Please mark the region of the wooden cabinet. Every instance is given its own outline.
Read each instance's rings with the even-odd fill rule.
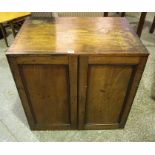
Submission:
[[[60,129],[93,129],[120,128],[124,127],[126,121],[140,80],[147,60],[148,54],[145,48],[136,35],[130,28],[126,20],[121,18],[60,18],[53,21],[30,19],[26,21],[12,45],[7,52],[7,57],[27,118],[31,128],[37,130]]]

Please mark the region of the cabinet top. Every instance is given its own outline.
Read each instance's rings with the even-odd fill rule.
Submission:
[[[98,54],[119,55],[148,55],[147,51],[142,43],[138,37],[135,33],[130,27],[126,19],[121,17],[85,17],[79,18],[81,17],[61,17],[53,19],[33,19],[31,18],[25,21],[20,31],[16,37],[11,47],[8,49],[7,54],[11,55],[18,54]]]

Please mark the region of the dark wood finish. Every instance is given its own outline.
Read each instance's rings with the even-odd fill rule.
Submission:
[[[142,32],[145,21],[146,16],[147,12],[142,12],[140,18],[137,29],[137,33],[140,38]]]
[[[1,32],[2,32],[5,43],[8,48],[9,46],[8,44],[6,32],[2,23],[0,23]]]
[[[121,15],[121,17],[125,17],[126,13],[124,12],[122,12]]]
[[[2,30],[0,28],[0,39],[4,38],[3,37]]]
[[[131,28],[125,18],[108,18],[88,18],[69,17],[65,18],[57,18],[53,20],[30,19],[26,21],[15,39],[14,43],[8,50],[6,54],[13,74],[20,97],[31,128],[40,130],[47,129],[95,129],[120,128],[124,127],[129,112],[147,59],[148,54],[145,48],[137,36]]]
[[[27,114],[29,122],[31,129],[75,129],[77,124],[77,77],[77,58],[73,56],[67,57],[69,56],[59,56],[55,58],[51,56],[49,57],[32,57],[26,56],[28,57],[18,57],[8,58],[9,60],[13,75],[14,75],[18,91],[20,92],[21,99],[25,107],[25,111]]]
[[[97,129],[114,128],[123,127],[122,122],[127,121],[125,117],[130,109],[126,110],[129,104],[131,106],[134,97],[131,95],[135,88],[132,88],[134,81],[134,87],[138,84],[140,79],[136,80],[135,79],[142,74],[139,67],[144,68],[145,62],[141,63],[139,57],[101,57],[90,56],[86,57],[80,57],[80,66],[79,71],[80,69],[79,80],[79,106],[81,110],[79,114],[79,125],[80,129]],[[144,58],[145,60],[148,58]]]
[[[104,17],[108,17],[108,12],[104,12]]]
[[[87,56],[80,56],[79,63],[79,82],[78,86],[79,84],[78,91],[79,89],[78,98],[78,102],[79,100],[78,105],[78,125],[79,129],[83,129],[83,125],[85,120],[84,116],[85,118],[85,104],[86,98],[87,94],[86,96],[87,82],[87,76],[86,72],[88,68],[88,61]]]
[[[143,70],[144,72],[145,65],[147,61],[147,57],[141,57],[139,62],[135,69],[134,74],[132,78],[132,84],[128,87],[130,88],[130,92],[128,92],[128,98],[126,100],[126,105],[124,105],[124,111],[121,112],[121,115],[122,119],[120,121],[120,127],[124,128],[122,127],[124,127],[129,113],[133,102],[134,98],[136,94],[136,92],[138,88],[139,83],[142,76]]]
[[[155,15],[153,21],[153,22],[150,29],[150,33],[153,33],[155,29]]]

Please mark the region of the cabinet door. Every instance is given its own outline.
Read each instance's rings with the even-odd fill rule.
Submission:
[[[113,57],[91,56],[80,56],[79,67],[79,114],[78,112],[79,120],[79,129],[95,129],[116,128],[123,127],[127,118],[136,90],[145,64],[145,59],[141,59],[137,57]]]
[[[31,128],[34,129],[75,129],[77,126],[77,57],[73,56],[36,56],[38,57],[31,56],[27,56],[23,57],[19,56],[15,58],[9,57],[10,66],[12,70],[16,83],[23,105],[25,111]]]

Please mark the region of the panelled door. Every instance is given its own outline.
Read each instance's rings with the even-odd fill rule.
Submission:
[[[79,100],[78,104],[79,109],[78,114],[79,119],[78,121],[79,129],[95,129],[116,128],[123,127],[125,123],[128,114],[135,94],[141,75],[143,68],[145,63],[141,62],[140,58],[136,57],[114,57],[92,56],[80,56],[79,65]]]
[[[21,56],[13,57],[9,57],[10,66],[14,75],[17,86],[23,105],[26,114],[31,128],[34,129],[73,129],[77,128],[77,56],[51,56],[29,56],[19,57]]]
[[[147,58],[148,57],[136,57],[100,56],[91,55],[89,56],[84,55],[79,56],[69,55],[71,56],[63,55],[55,55],[35,56],[31,55],[21,56],[13,56],[9,55],[8,58],[10,65],[25,112],[27,116],[31,129],[37,129],[41,130],[46,129],[94,129],[117,128],[123,127],[127,118],[144,68]]]

